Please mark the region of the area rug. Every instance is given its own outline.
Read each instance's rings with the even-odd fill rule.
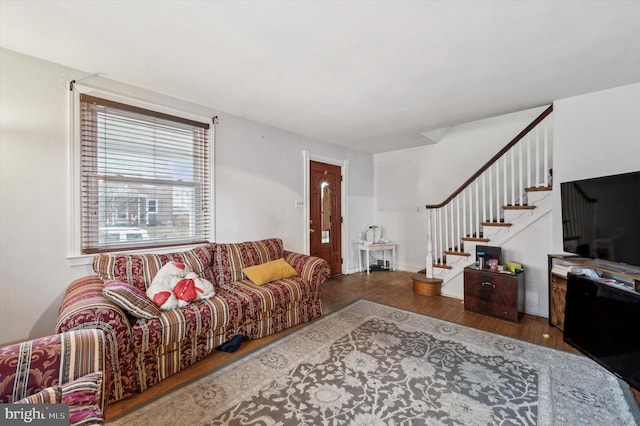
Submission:
[[[637,425],[637,404],[629,402],[630,390],[615,377],[588,358],[505,337],[364,300],[360,300],[336,312],[321,318],[233,362],[109,423],[116,425],[426,425]]]

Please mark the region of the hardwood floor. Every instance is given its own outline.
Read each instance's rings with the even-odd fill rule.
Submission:
[[[561,330],[549,326],[547,319],[525,314],[518,324],[465,311],[461,300],[441,296],[433,297],[418,296],[413,293],[411,276],[411,272],[375,272],[368,275],[364,272],[333,278],[324,283],[322,299],[324,314],[331,313],[356,300],[362,298],[465,325],[573,353],[579,352],[563,342]],[[215,352],[187,369],[171,377],[142,393],[108,406],[106,412],[107,420],[112,419],[162,395],[210,371],[221,367],[237,358],[278,338],[297,328],[293,328],[277,335],[244,343],[236,353]],[[636,399],[640,404],[640,392],[634,391]]]

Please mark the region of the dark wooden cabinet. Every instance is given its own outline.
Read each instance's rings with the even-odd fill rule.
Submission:
[[[499,318],[517,323],[524,310],[524,272],[513,274],[494,272],[485,269],[481,270],[473,266],[464,269],[464,306],[466,310]]]
[[[550,308],[550,324],[564,331],[565,307],[565,303],[567,288],[567,280],[563,277],[551,274],[551,280],[550,297],[551,301]]]

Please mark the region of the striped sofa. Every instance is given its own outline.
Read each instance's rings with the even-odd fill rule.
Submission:
[[[117,401],[142,391],[202,359],[216,348],[238,334],[254,339],[261,338],[313,319],[321,315],[321,285],[329,276],[329,265],[322,259],[284,250],[282,240],[274,238],[240,243],[211,243],[187,251],[162,254],[101,254],[96,256],[93,263],[96,274],[76,280],[68,287],[59,310],[57,332],[86,328],[98,328],[106,333],[106,393],[108,402]],[[105,297],[103,290],[106,282],[114,280],[127,283],[144,292],[160,267],[170,261],[185,262],[193,271],[215,284],[215,297],[190,304],[183,308],[161,312],[157,318],[146,319],[133,317],[115,303]],[[284,258],[297,271],[297,276],[275,281],[259,286],[255,285],[244,276],[241,269]]]
[[[104,415],[104,385],[103,380],[104,360],[104,333],[97,329],[87,329],[52,335],[0,348],[0,403],[57,404],[69,404],[69,425],[103,424]]]

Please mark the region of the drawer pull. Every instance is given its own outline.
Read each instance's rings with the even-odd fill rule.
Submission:
[[[495,284],[492,283],[487,281],[485,281],[480,284],[483,286],[490,286],[494,288],[495,288]]]

